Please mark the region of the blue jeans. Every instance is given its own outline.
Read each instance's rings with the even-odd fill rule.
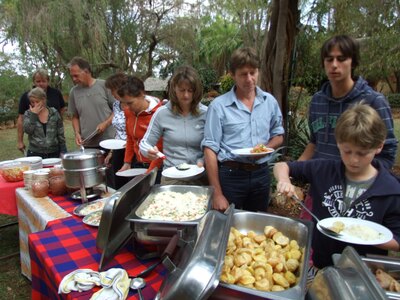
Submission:
[[[236,208],[255,212],[257,211],[266,212],[269,204],[270,182],[270,172],[267,164],[260,169],[253,171],[248,171],[229,167],[221,165],[219,167],[219,178],[222,191],[229,203],[234,203]]]

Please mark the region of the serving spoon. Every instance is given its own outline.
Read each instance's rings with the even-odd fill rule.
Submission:
[[[131,279],[130,286],[131,289],[139,291],[138,292],[140,300],[144,300],[144,298],[142,294],[141,290],[146,284],[145,280],[144,279],[139,277],[134,277],[136,278]]]
[[[296,195],[293,195],[291,198],[294,200],[304,208],[317,222],[317,223],[322,230],[323,231],[327,234],[334,237],[338,237],[342,236],[341,234],[331,229],[320,224],[320,221],[318,217],[313,213],[311,211]]]

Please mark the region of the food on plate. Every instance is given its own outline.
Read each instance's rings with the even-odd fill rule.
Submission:
[[[297,283],[298,279],[297,273],[301,262],[304,250],[300,248],[296,240],[291,240],[281,232],[272,226],[265,226],[263,234],[259,234],[253,231],[249,231],[245,235],[232,226],[230,230],[224,263],[220,279],[229,284],[235,284],[262,291],[282,291],[291,287]]]
[[[345,225],[342,221],[335,221],[330,228],[332,230],[337,233],[339,233],[344,229]]]
[[[183,163],[178,165],[177,164],[176,169],[177,169],[182,171],[187,170],[190,168],[190,165],[186,163]]]
[[[163,191],[154,195],[154,198],[140,216],[141,218],[148,219],[168,221],[189,221],[201,218],[207,212],[208,200],[207,195],[197,195],[192,192],[183,193],[170,191]]]
[[[93,212],[84,217],[83,222],[86,224],[93,226],[99,226],[101,218],[102,212],[103,211],[97,211]]]
[[[96,201],[86,204],[85,204],[83,208],[78,210],[80,211],[77,213],[81,216],[85,216],[93,212],[103,210],[103,209],[105,205],[105,201],[103,200],[98,200],[100,201]]]
[[[22,181],[23,179],[23,172],[29,170],[30,168],[28,164],[26,164],[19,162],[9,162],[11,163],[7,163],[1,164],[0,169],[0,173],[3,178],[8,182],[13,182]]]
[[[259,144],[257,145],[250,150],[250,153],[266,153],[271,152],[271,149],[267,147],[263,144]]]
[[[387,273],[381,269],[378,268],[375,273],[375,276],[378,282],[382,288],[388,291],[395,292],[400,292],[400,284],[397,280]]]
[[[353,237],[355,237],[361,239],[365,241],[369,241],[381,239],[384,237],[383,234],[370,227],[364,225],[358,224],[352,224],[346,225],[341,221],[335,221],[330,228],[334,231],[338,233],[344,233]]]

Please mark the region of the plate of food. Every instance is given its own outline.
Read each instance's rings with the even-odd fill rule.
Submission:
[[[74,209],[73,213],[78,216],[84,217],[93,212],[98,211],[102,211],[106,202],[106,199],[104,198],[102,199],[97,200],[90,202],[84,203],[78,206]]]
[[[86,224],[92,226],[97,227],[99,226],[102,214],[102,211],[95,211],[85,216],[82,221]]]
[[[393,234],[389,229],[382,225],[371,221],[354,218],[344,217],[333,217],[331,218],[322,219],[317,225],[317,228],[320,232],[329,237],[341,241],[354,244],[365,245],[376,245],[385,243],[389,241],[393,238]],[[329,228],[341,234],[337,237],[335,236],[329,235],[322,230],[319,225]]]
[[[248,148],[236,149],[231,151],[232,154],[239,156],[251,157],[252,156],[256,157],[259,156],[264,156],[268,154],[273,153],[275,150],[273,148],[269,148],[262,144],[260,144],[253,147]]]
[[[203,168],[205,167],[198,167],[197,165],[185,164],[180,164],[180,165],[168,168],[164,170],[163,169],[162,175],[169,178],[176,179],[191,179],[203,173],[205,169]]]
[[[108,139],[100,142],[99,144],[102,148],[112,150],[122,149],[125,148],[126,144],[126,142],[125,140],[113,139]]]
[[[118,172],[116,172],[117,177],[118,176],[125,177],[132,177],[136,176],[141,175],[147,172],[147,169],[145,168],[132,168],[124,171]]]

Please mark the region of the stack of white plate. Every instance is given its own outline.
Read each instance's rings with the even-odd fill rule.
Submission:
[[[46,158],[48,159],[43,159],[42,162],[44,168],[50,168],[55,166],[56,165],[61,164],[61,158]]]
[[[30,165],[30,169],[33,170],[41,169],[43,167],[42,162],[42,158],[39,156],[32,156],[28,157],[24,157],[16,159],[13,161],[17,161],[26,163]]]

